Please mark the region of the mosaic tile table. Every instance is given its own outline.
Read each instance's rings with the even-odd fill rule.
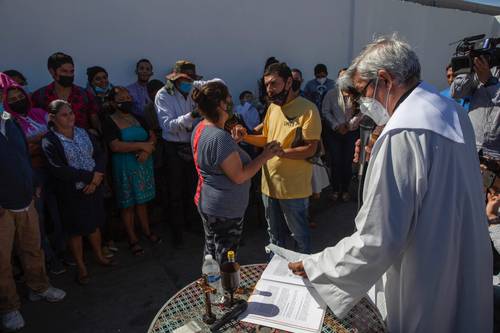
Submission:
[[[204,311],[204,296],[195,281],[181,290],[168,300],[155,317],[149,328],[148,333],[162,333],[171,332],[196,318],[201,324]],[[326,313],[322,330],[323,333],[373,333],[386,332],[385,325],[377,309],[368,299],[364,298],[352,309],[346,317],[341,320],[334,316],[329,309]],[[234,297],[246,300],[251,294],[255,285],[259,279],[267,264],[241,266],[241,279],[240,288]],[[277,330],[261,327],[251,324],[234,321],[223,327],[222,331],[229,332],[279,332]],[[211,309],[218,319],[225,313],[223,305],[214,305]],[[204,326],[204,332],[209,332],[208,326]]]

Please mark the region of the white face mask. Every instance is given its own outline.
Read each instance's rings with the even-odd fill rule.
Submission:
[[[323,78],[317,78],[317,82],[321,84],[321,85],[325,84],[325,83],[327,79],[326,77],[321,77]]]
[[[388,99],[390,94],[390,88],[386,97],[385,107],[379,101],[372,97],[361,97],[359,101],[360,109],[361,112],[369,117],[379,126],[385,125],[389,120],[390,116],[387,110]],[[375,96],[378,86],[378,78],[377,78],[374,91],[373,96]]]

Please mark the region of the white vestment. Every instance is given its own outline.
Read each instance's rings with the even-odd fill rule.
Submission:
[[[465,111],[454,101],[441,97],[435,89],[422,82],[406,97],[393,114],[373,148],[364,187],[364,203],[355,220],[357,231],[337,244],[303,260],[304,267],[309,279],[333,312],[341,318],[373,287],[379,288],[372,296],[382,313],[386,311],[386,322],[390,332],[492,332],[493,319],[492,258],[479,165],[473,129]]]

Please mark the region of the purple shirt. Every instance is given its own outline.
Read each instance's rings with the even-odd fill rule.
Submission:
[[[137,116],[144,117],[144,108],[147,104],[151,102],[149,95],[147,91],[147,87],[141,85],[137,82],[136,82],[126,87],[133,99],[134,108],[132,112]]]

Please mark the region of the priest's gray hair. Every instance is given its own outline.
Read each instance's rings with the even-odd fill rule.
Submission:
[[[353,86],[352,80],[356,72],[365,81],[376,79],[380,70],[385,70],[395,79],[398,84],[406,84],[420,79],[421,67],[417,56],[408,43],[404,41],[395,34],[376,38],[372,43],[368,44],[354,60],[344,75],[343,75],[336,81],[340,89],[345,90]]]

